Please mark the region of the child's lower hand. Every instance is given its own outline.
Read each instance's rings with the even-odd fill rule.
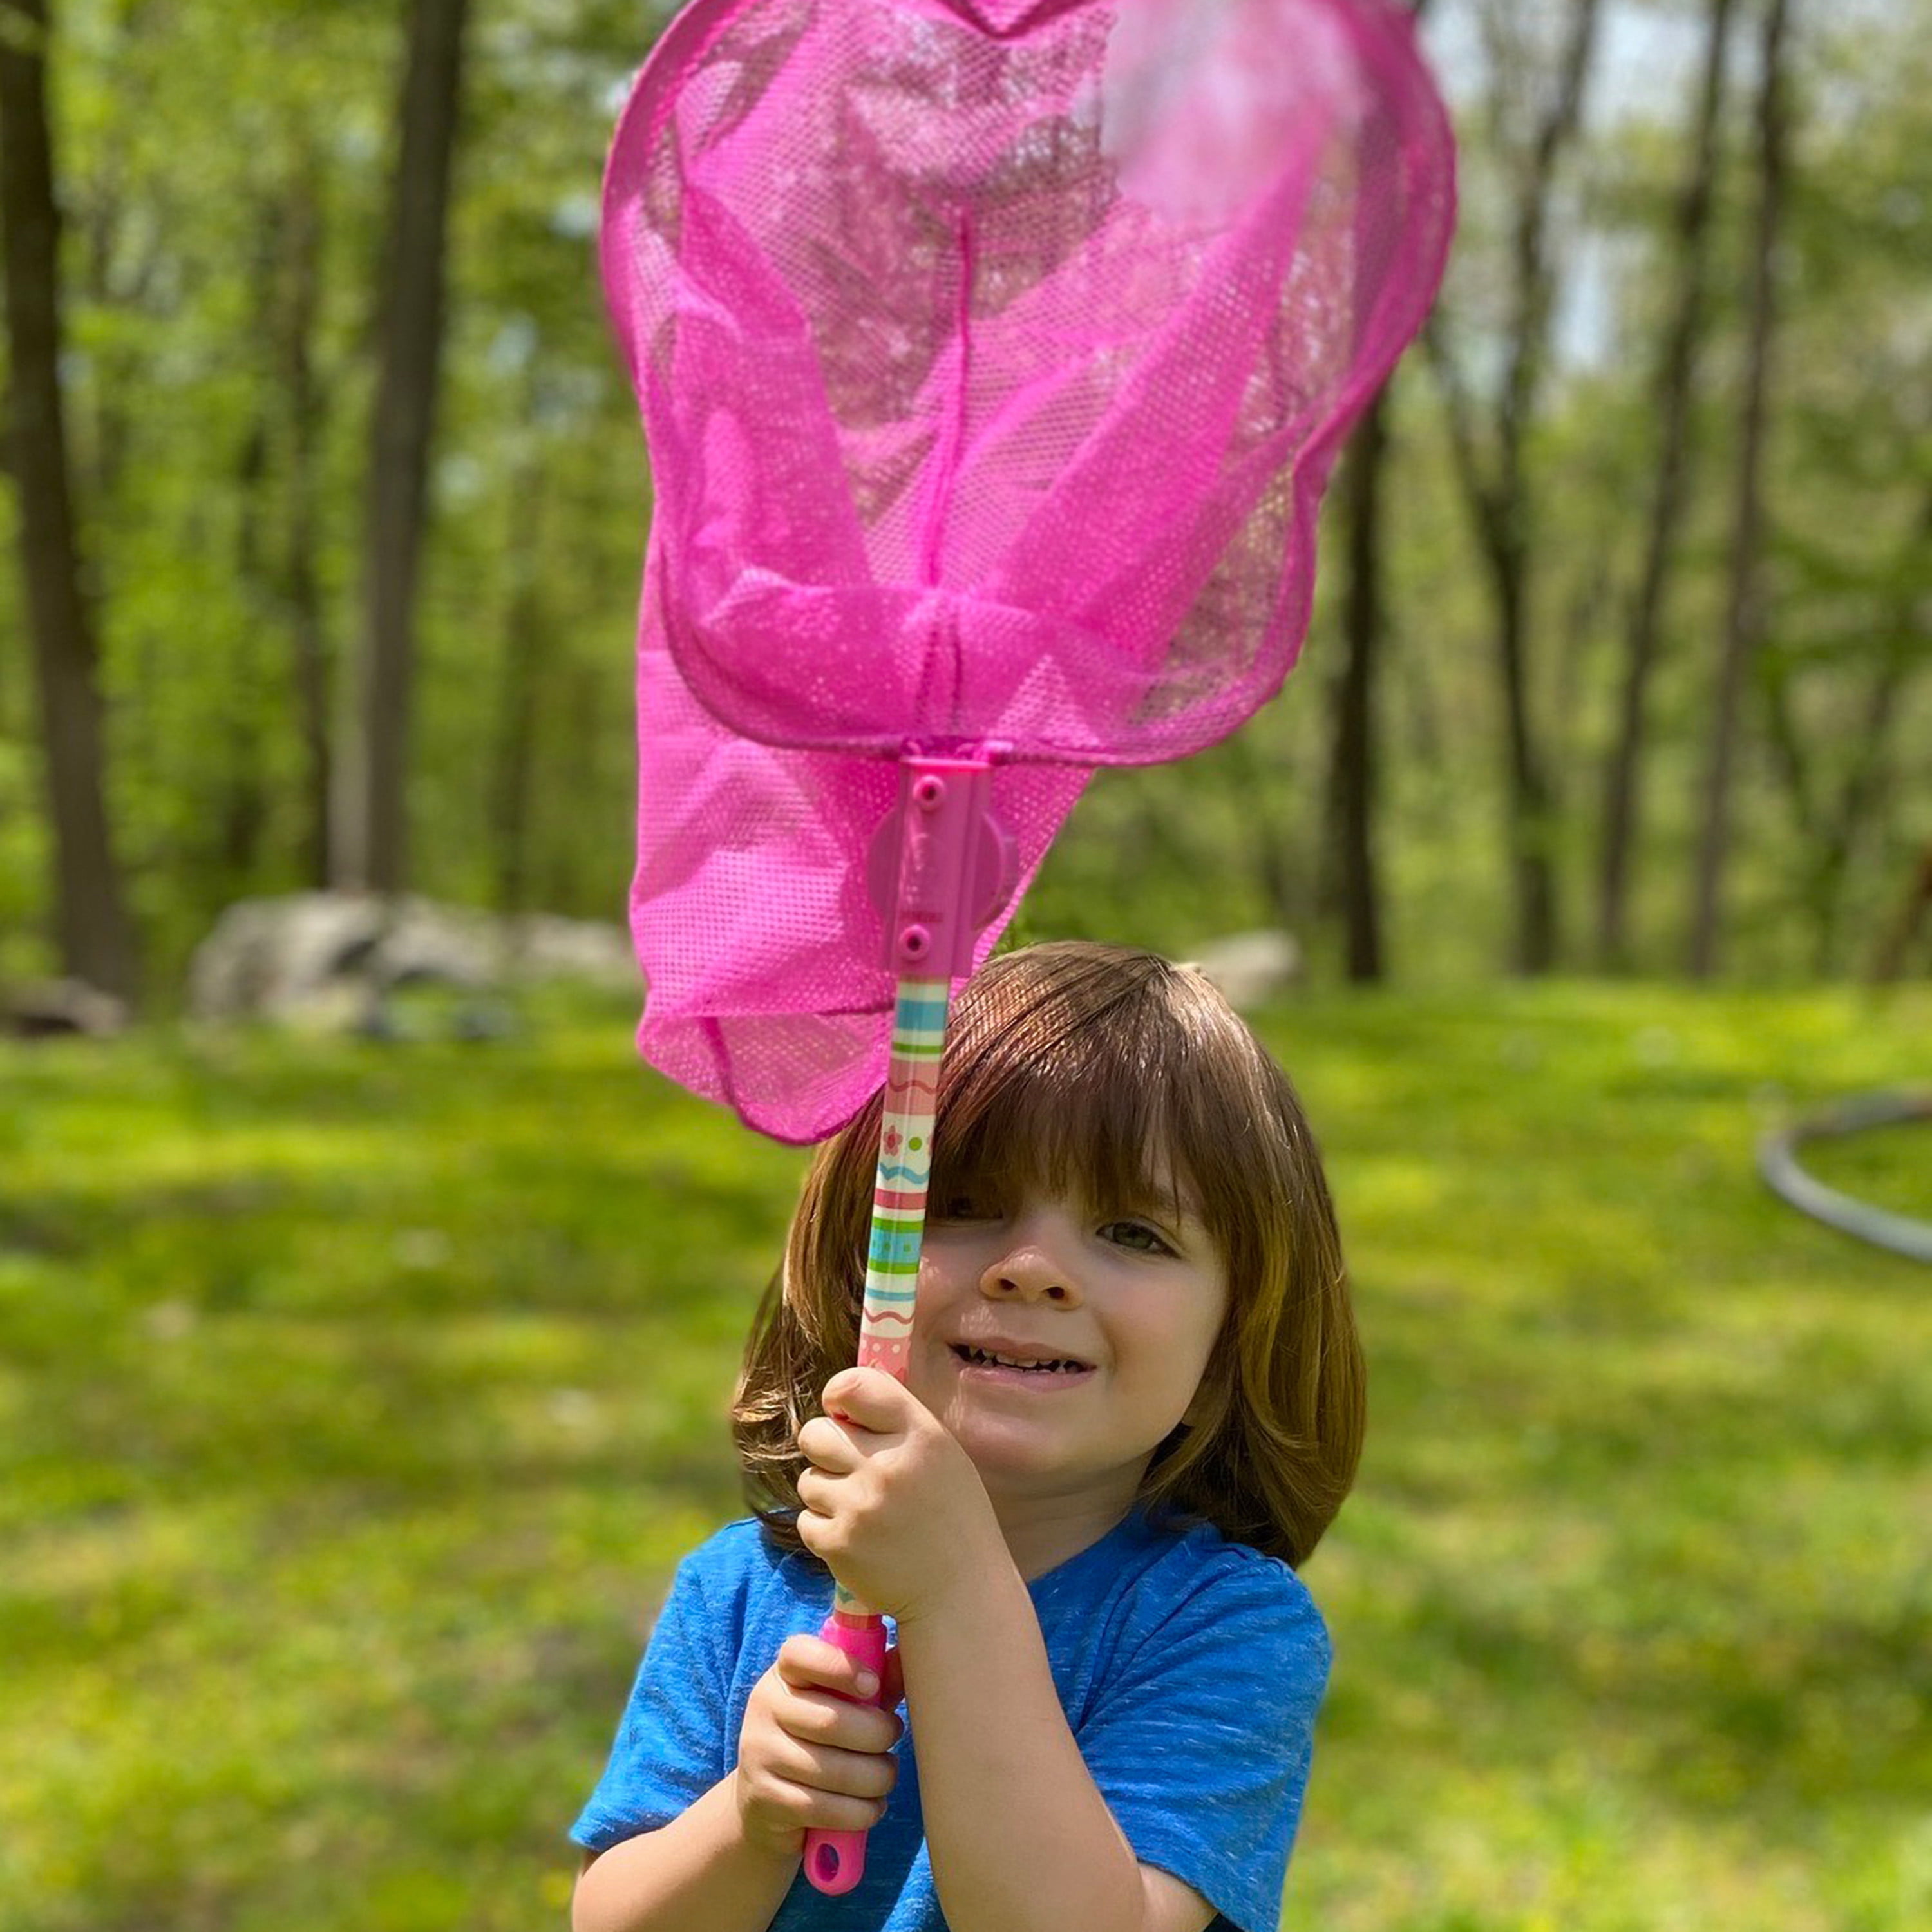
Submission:
[[[808,1829],[865,1832],[879,1822],[898,1772],[890,1752],[903,1727],[892,1708],[902,1696],[897,1652],[887,1654],[885,1691],[889,1708],[846,1700],[862,1695],[857,1661],[818,1637],[800,1635],[788,1639],[750,1695],[740,1732],[735,1784],[740,1820],[748,1838],[783,1856],[799,1856]]]
[[[976,1585],[1007,1550],[980,1474],[959,1442],[902,1383],[878,1368],[842,1370],[826,1384],[823,1397],[826,1414],[806,1423],[796,1440],[809,1465],[797,1478],[802,1510],[796,1522],[802,1541],[867,1608],[906,1622],[928,1615]]]

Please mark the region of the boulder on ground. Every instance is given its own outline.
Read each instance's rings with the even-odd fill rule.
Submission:
[[[194,954],[188,974],[189,1011],[204,1021],[255,1018],[301,1024],[357,1027],[380,1032],[385,1001],[397,988],[428,984],[483,995],[512,982],[556,978],[584,979],[616,987],[635,987],[638,977],[627,935],[619,928],[543,916],[511,920],[411,896],[393,898],[352,892],[316,892],[238,902],[226,908]]]

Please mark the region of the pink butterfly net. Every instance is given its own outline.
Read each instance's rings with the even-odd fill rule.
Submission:
[[[624,111],[607,175],[602,247],[605,290],[644,412],[656,494],[639,628],[640,811],[632,922],[649,992],[639,1046],[658,1069],[783,1140],[815,1140],[850,1119],[883,1078],[894,986],[865,862],[909,752],[992,758],[992,811],[1017,848],[1016,870],[976,944],[986,956],[1093,767],[1172,759],[1223,736],[1280,686],[1310,616],[1315,512],[1340,441],[1421,322],[1438,281],[1453,217],[1453,151],[1442,109],[1399,9],[1368,0],[697,0],[668,28]]]

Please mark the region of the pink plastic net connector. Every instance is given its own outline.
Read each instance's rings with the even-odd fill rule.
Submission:
[[[992,768],[986,761],[908,757],[902,763],[899,800],[872,845],[867,866],[871,897],[884,924],[884,964],[898,977],[952,980],[970,974],[976,939],[1010,895],[1018,879],[1015,847],[992,812]]]

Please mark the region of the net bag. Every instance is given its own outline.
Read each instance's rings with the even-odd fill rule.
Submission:
[[[1093,767],[1182,756],[1224,736],[1278,688],[1299,650],[1310,610],[1315,512],[1339,442],[1421,322],[1439,278],[1454,208],[1450,137],[1405,14],[1372,0],[698,0],[669,27],[623,112],[607,172],[601,252],[607,296],[644,415],[656,497],[639,627],[640,834],[632,920],[649,987],[639,1045],[652,1064],[784,1140],[814,1140],[847,1120],[880,1083],[892,992],[865,863],[909,751],[993,760],[992,804],[1018,861],[977,945],[984,958]]]

